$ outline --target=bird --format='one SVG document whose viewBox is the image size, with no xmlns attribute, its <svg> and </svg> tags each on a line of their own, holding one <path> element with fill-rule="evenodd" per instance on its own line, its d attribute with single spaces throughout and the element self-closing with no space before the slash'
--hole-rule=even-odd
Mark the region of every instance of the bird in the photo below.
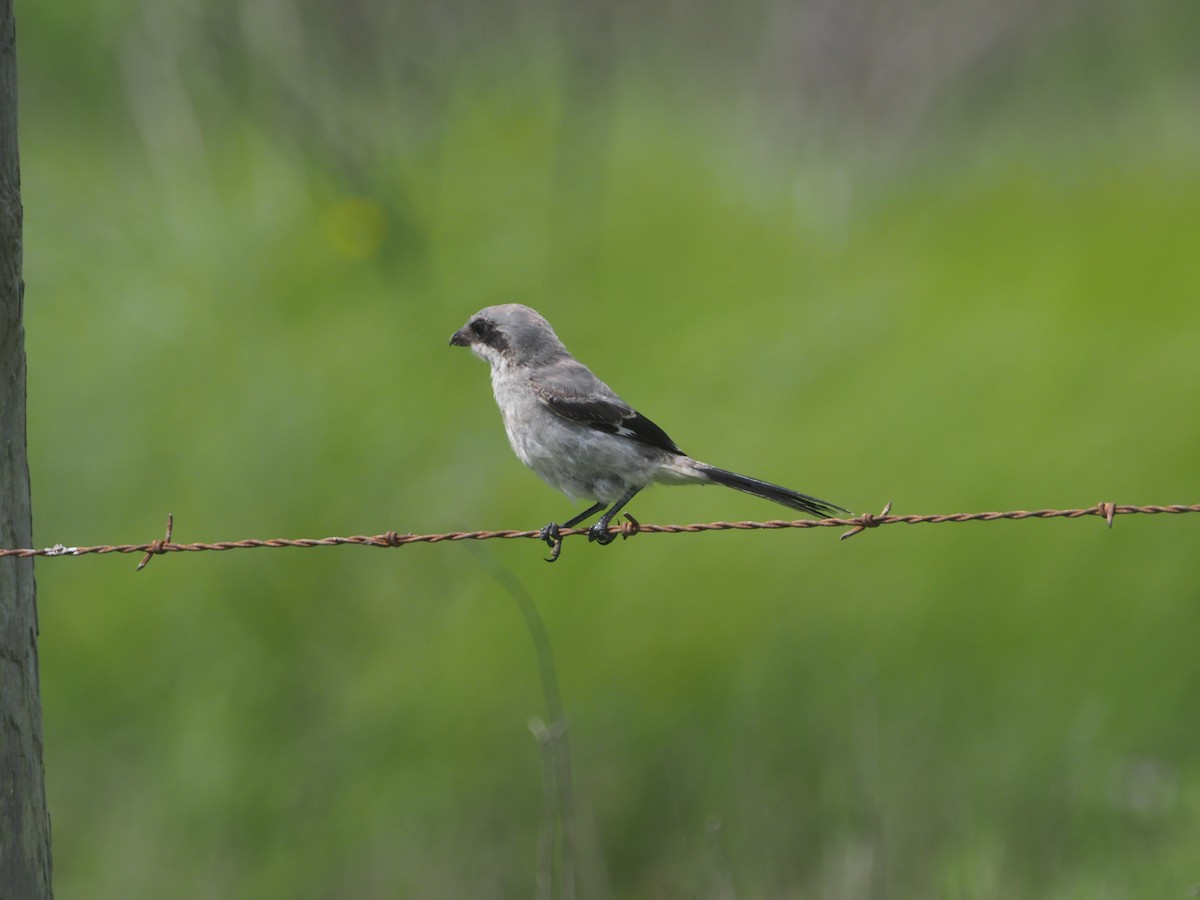
<svg viewBox="0 0 1200 900">
<path fill-rule="evenodd" d="M 519 304 L 502 304 L 481 309 L 450 337 L 450 346 L 468 347 L 490 365 L 492 386 L 510 444 L 517 457 L 551 487 L 565 494 L 573 502 L 591 500 L 593 505 L 560 525 L 552 520 L 538 535 L 551 549 L 550 563 L 558 558 L 561 547 L 560 529 L 573 527 L 602 511 L 599 520 L 588 529 L 588 541 L 606 545 L 615 539 L 616 533 L 608 531 L 611 520 L 642 490 L 652 484 L 720 484 L 823 519 L 847 512 L 843 507 L 785 487 L 713 466 L 690 457 L 655 423 L 637 411 L 568 351 L 547 320 L 532 308 Z"/>
</svg>

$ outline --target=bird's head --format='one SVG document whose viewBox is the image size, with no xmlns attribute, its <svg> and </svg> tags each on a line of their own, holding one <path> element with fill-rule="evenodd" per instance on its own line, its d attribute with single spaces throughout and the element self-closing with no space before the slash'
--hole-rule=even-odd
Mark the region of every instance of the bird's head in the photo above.
<svg viewBox="0 0 1200 900">
<path fill-rule="evenodd" d="M 490 363 L 493 368 L 510 365 L 535 365 L 544 364 L 567 352 L 548 322 L 532 308 L 518 304 L 506 304 L 486 308 L 473 315 L 466 324 L 451 336 L 449 345 L 469 347 L 476 355 Z"/>
</svg>

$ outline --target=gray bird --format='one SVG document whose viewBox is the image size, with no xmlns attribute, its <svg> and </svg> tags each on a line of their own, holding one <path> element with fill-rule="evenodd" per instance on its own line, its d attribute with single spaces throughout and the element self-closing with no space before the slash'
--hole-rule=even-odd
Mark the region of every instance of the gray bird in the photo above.
<svg viewBox="0 0 1200 900">
<path fill-rule="evenodd" d="M 685 454 L 657 424 L 638 413 L 569 353 L 548 322 L 533 309 L 516 303 L 483 308 L 449 338 L 451 346 L 465 346 L 490 364 L 493 390 L 511 446 L 519 459 L 547 483 L 575 501 L 593 500 L 593 505 L 561 526 L 551 521 L 540 533 L 553 552 L 549 561 L 556 560 L 561 547 L 560 528 L 570 528 L 608 507 L 588 532 L 588 540 L 608 545 L 617 535 L 607 529 L 613 517 L 650 483 L 681 484 L 720 484 L 824 519 L 846 510 L 834 504 L 777 485 L 699 462 Z"/>
</svg>

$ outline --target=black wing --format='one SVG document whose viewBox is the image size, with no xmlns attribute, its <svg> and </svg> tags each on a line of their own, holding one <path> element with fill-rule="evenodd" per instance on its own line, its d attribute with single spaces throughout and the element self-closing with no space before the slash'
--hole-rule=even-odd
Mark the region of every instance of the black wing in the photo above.
<svg viewBox="0 0 1200 900">
<path fill-rule="evenodd" d="M 531 382 L 531 388 L 542 403 L 559 417 L 611 434 L 620 435 L 674 454 L 684 455 L 682 451 L 659 426 L 630 407 L 616 394 L 581 364 L 573 360 L 569 371 L 561 364 L 554 367 L 558 370 L 542 374 L 550 376 Z"/>
</svg>

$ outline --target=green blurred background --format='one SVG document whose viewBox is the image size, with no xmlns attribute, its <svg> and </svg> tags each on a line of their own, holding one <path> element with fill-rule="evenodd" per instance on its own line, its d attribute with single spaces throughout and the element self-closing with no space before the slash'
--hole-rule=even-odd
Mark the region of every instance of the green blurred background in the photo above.
<svg viewBox="0 0 1200 900">
<path fill-rule="evenodd" d="M 508 451 L 482 363 L 446 342 L 473 311 L 495 302 L 524 301 L 546 314 L 571 349 L 694 455 L 866 511 L 913 513 L 1196 501 L 1200 434 L 1200 12 L 1194 3 L 756 1 L 740 4 L 251 0 L 18 3 L 34 535 L 39 545 L 148 542 L 174 512 L 177 541 L 535 527 L 572 511 Z M 524 585 L 546 620 L 570 727 L 580 888 L 583 897 L 1184 898 L 1200 881 L 1200 517 L 1125 517 L 1109 533 L 1100 520 L 891 527 L 840 544 L 832 530 L 641 537 L 602 548 L 570 540 L 555 567 L 532 541 L 171 555 L 134 574 L 135 557 L 38 560 L 46 761 L 59 897 L 520 897 L 535 893 L 542 763 L 528 720 L 547 716 L 533 645 L 505 577 Z M 778 517 L 785 511 L 725 490 L 654 489 L 631 508 L 644 523 Z"/>
</svg>

